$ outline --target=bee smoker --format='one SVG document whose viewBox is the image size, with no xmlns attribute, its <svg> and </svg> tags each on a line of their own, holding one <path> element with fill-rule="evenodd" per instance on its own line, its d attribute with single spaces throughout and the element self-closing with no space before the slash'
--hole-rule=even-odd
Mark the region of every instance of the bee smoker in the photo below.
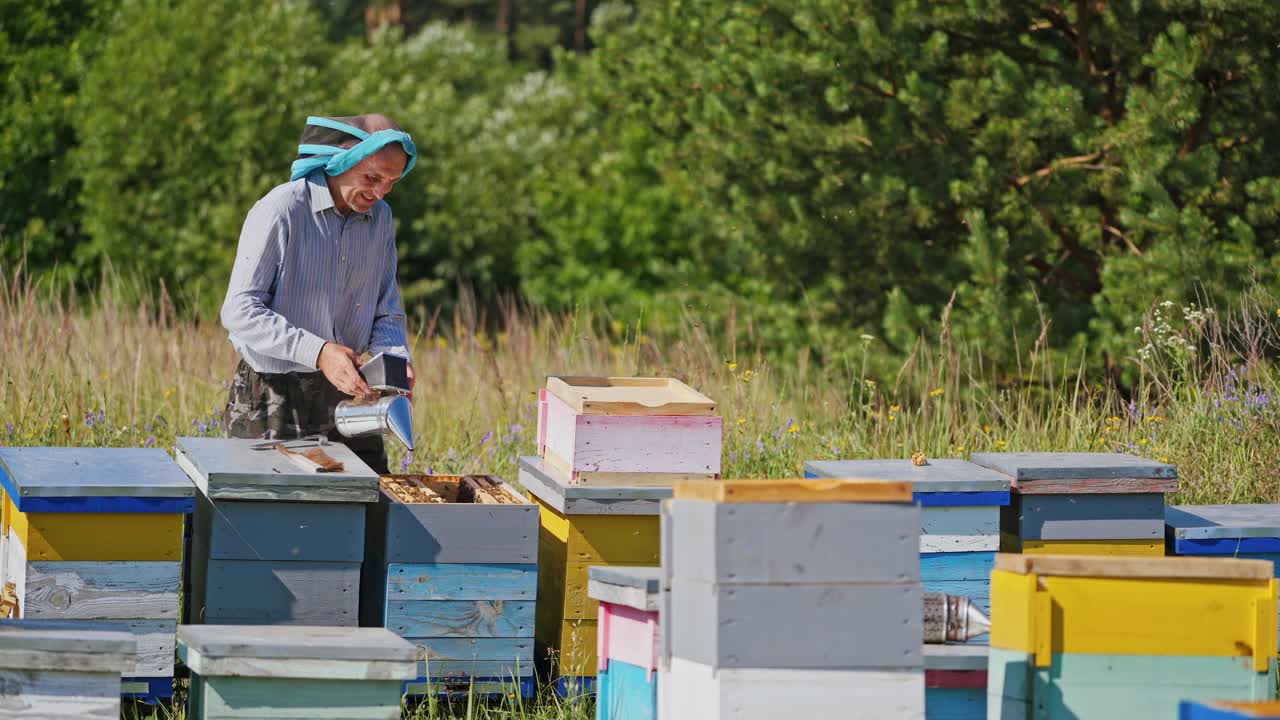
<svg viewBox="0 0 1280 720">
<path fill-rule="evenodd" d="M 968 597 L 934 592 L 924 592 L 924 643 L 963 642 L 986 633 L 990 631 L 990 621 Z"/>
<path fill-rule="evenodd" d="M 412 408 L 407 396 L 410 390 L 408 380 L 408 359 L 398 355 L 383 353 L 378 353 L 360 367 L 359 371 L 373 391 L 372 395 L 340 401 L 335 410 L 335 421 L 338 432 L 345 437 L 358 437 L 390 434 L 397 438 L 411 453 L 415 449 L 412 428 Z"/>
</svg>

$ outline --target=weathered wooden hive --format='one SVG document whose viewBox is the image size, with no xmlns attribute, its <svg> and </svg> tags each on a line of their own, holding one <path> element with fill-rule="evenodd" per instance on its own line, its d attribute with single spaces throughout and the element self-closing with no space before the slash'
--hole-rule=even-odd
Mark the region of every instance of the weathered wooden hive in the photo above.
<svg viewBox="0 0 1280 720">
<path fill-rule="evenodd" d="M 1000 554 L 992 580 L 992 622 L 987 711 L 990 717 L 1047 720 L 1154 720 L 1174 717 L 1182 700 L 1263 700 L 1276 698 L 1277 582 L 1270 564 L 1254 560 L 1157 557 L 1118 557 Z"/>
<path fill-rule="evenodd" d="M 1113 453 L 1017 453 L 973 453 L 972 462 L 1006 475 L 1012 482 L 1012 499 L 1001 518 L 1002 551 L 1029 554 L 1061 554 L 1123 556 L 1164 556 L 1164 495 L 1177 491 L 1177 472 L 1174 466 L 1127 454 Z"/>
<path fill-rule="evenodd" d="M 415 644 L 419 655 L 418 676 L 405 687 L 410 695 L 473 693 L 477 695 L 520 693 L 527 698 L 533 694 L 534 627 L 537 586 L 537 508 L 502 480 L 489 476 L 397 475 L 382 477 L 378 503 L 369 508 L 361 624 L 387 628 Z"/>
<path fill-rule="evenodd" d="M 194 512 L 184 622 L 218 624 L 357 626 L 359 617 L 360 571 L 364 555 L 366 505 L 378 500 L 378 476 L 344 445 L 329 442 L 321 448 L 344 467 L 341 472 L 311 472 L 273 448 L 273 441 L 179 437 L 176 459 L 201 491 Z M 288 447 L 316 446 L 314 441 L 290 441 Z"/>
<path fill-rule="evenodd" d="M 920 513 L 907 483 L 809 479 L 678 483 L 663 509 L 663 593 L 660 613 L 662 669 L 659 680 L 660 712 L 664 720 L 773 719 L 780 717 L 835 717 L 863 720 L 924 717 L 925 696 L 919 546 Z"/>
<path fill-rule="evenodd" d="M 120 689 L 127 697 L 162 698 L 171 697 L 185 517 L 192 510 L 195 488 L 164 450 L 137 448 L 0 448 L 0 482 L 4 495 L 2 568 L 6 596 L 0 613 L 10 618 L 67 620 L 101 628 L 105 622 L 136 637 L 135 661 Z"/>
</svg>

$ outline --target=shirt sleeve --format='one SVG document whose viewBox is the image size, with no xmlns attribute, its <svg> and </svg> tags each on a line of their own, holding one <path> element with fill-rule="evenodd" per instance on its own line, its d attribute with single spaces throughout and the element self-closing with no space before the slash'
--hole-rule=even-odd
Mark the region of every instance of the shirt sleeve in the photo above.
<svg viewBox="0 0 1280 720">
<path fill-rule="evenodd" d="M 221 312 L 221 322 L 232 337 L 260 354 L 289 361 L 314 369 L 325 340 L 306 330 L 295 326 L 282 315 L 271 309 L 277 276 L 288 240 L 289 226 L 287 214 L 265 201 L 259 201 L 249 213 L 243 226 L 227 293 Z"/>
<path fill-rule="evenodd" d="M 386 244 L 386 255 L 378 302 L 370 337 L 370 353 L 386 352 L 403 356 L 411 359 L 407 345 L 406 315 L 403 309 L 397 279 L 398 263 L 394 235 L 393 225 L 388 217 L 387 224 L 391 236 Z"/>
</svg>

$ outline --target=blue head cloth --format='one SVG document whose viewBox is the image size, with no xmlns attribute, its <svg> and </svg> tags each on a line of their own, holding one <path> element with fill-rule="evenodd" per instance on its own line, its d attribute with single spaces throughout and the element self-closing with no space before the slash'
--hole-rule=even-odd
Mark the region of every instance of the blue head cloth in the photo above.
<svg viewBox="0 0 1280 720">
<path fill-rule="evenodd" d="M 383 129 L 371 133 L 340 120 L 313 116 L 307 118 L 307 126 L 303 134 L 303 143 L 298 146 L 299 157 L 292 165 L 291 181 L 305 177 L 318 169 L 323 169 L 327 175 L 332 176 L 344 173 L 366 158 L 392 143 L 400 143 L 409 157 L 401 177 L 408 174 L 416 163 L 416 147 L 409 135 L 401 130 Z M 343 135 L 358 139 L 359 143 L 349 148 L 342 148 L 336 144 L 346 139 Z"/>
</svg>

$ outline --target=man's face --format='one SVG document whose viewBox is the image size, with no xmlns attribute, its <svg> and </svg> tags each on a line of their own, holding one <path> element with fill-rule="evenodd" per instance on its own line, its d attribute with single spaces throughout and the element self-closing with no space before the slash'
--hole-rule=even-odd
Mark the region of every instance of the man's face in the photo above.
<svg viewBox="0 0 1280 720">
<path fill-rule="evenodd" d="M 397 144 L 383 149 L 366 158 L 346 172 L 332 178 L 333 182 L 331 186 L 335 196 L 335 203 L 340 210 L 351 210 L 357 212 L 366 212 L 378 201 L 386 195 L 400 178 L 407 163 L 408 156 Z"/>
</svg>

